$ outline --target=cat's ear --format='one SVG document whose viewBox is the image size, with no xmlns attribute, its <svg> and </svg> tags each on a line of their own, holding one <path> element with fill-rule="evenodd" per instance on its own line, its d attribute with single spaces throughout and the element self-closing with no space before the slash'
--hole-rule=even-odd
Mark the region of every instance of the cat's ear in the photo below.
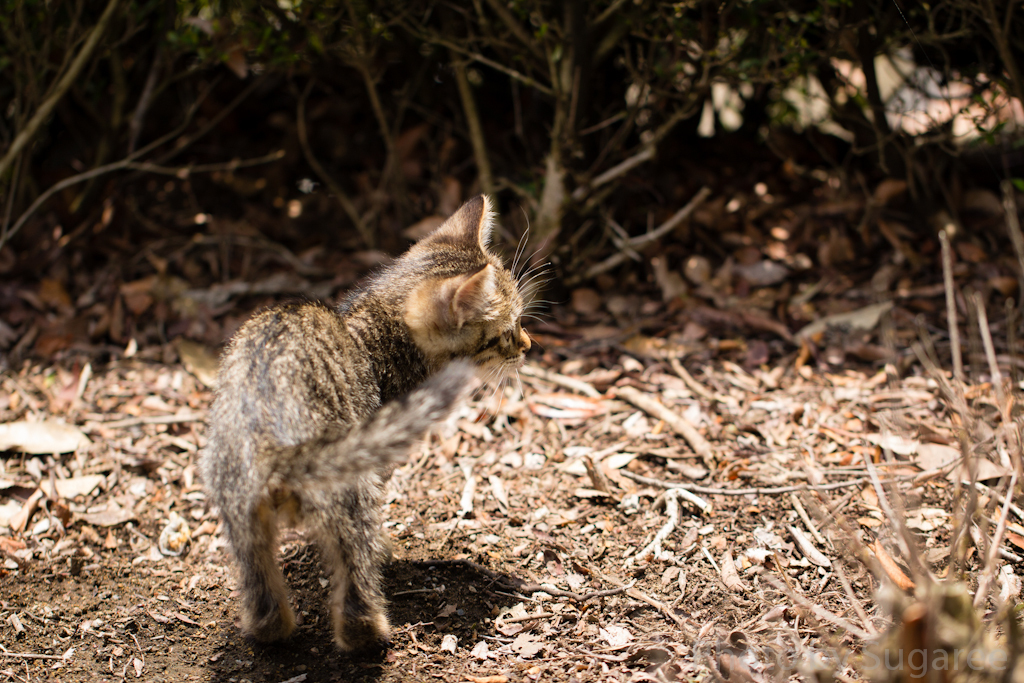
<svg viewBox="0 0 1024 683">
<path fill-rule="evenodd" d="M 455 289 L 450 301 L 451 323 L 458 329 L 469 320 L 486 317 L 487 310 L 491 307 L 491 300 L 496 289 L 494 267 L 489 263 L 478 272 L 470 276 Z"/>
<path fill-rule="evenodd" d="M 469 321 L 488 317 L 497 286 L 494 266 L 488 264 L 474 274 L 424 282 L 412 292 L 406 303 L 405 321 L 413 332 L 431 334 L 453 329 L 458 330 Z"/>
<path fill-rule="evenodd" d="M 434 232 L 429 236 L 429 240 L 439 242 L 449 242 L 466 245 L 478 245 L 483 251 L 489 243 L 495 215 L 492 202 L 486 195 L 478 195 L 465 203 Z"/>
</svg>

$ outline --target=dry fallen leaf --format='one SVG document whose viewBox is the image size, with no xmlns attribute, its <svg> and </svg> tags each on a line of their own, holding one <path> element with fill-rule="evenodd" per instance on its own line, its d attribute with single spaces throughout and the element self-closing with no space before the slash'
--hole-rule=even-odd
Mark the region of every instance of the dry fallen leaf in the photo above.
<svg viewBox="0 0 1024 683">
<path fill-rule="evenodd" d="M 174 346 L 186 370 L 206 386 L 211 388 L 215 387 L 219 364 L 219 358 L 217 353 L 204 345 L 180 337 L 174 340 Z"/>
<path fill-rule="evenodd" d="M 544 643 L 541 639 L 534 635 L 525 632 L 519 634 L 516 638 L 510 645 L 511 650 L 515 652 L 525 659 L 534 657 L 544 649 Z"/>
<path fill-rule="evenodd" d="M 610 648 L 616 649 L 626 647 L 634 640 L 634 636 L 625 628 L 617 625 L 610 625 L 599 630 L 599 636 L 608 643 Z"/>
<path fill-rule="evenodd" d="M 31 454 L 51 454 L 72 452 L 91 443 L 84 433 L 72 425 L 49 420 L 38 422 L 26 422 L 22 421 L 0 424 L 0 451 L 15 450 Z"/>
<path fill-rule="evenodd" d="M 451 634 L 446 634 L 443 638 L 439 649 L 453 654 L 456 652 L 458 639 L 457 637 Z"/>
<path fill-rule="evenodd" d="M 911 590 L 915 588 L 915 582 L 909 578 L 887 552 L 880 541 L 877 539 L 868 546 L 874 553 L 883 569 L 892 581 L 900 588 L 904 590 Z"/>
<path fill-rule="evenodd" d="M 803 328 L 797 333 L 797 337 L 807 339 L 825 331 L 833 326 L 851 330 L 872 330 L 878 323 L 882 315 L 890 310 L 893 306 L 893 302 L 889 301 L 871 305 L 849 312 L 830 315 L 812 322 Z"/>
</svg>

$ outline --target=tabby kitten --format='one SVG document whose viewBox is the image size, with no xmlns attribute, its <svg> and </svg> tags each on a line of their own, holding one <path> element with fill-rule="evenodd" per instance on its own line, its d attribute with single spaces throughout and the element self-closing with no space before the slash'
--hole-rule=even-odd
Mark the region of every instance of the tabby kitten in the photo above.
<svg viewBox="0 0 1024 683">
<path fill-rule="evenodd" d="M 316 302 L 279 306 L 257 314 L 239 329 L 222 358 L 217 391 L 210 415 L 207 444 L 200 461 L 202 476 L 212 502 L 219 507 L 239 567 L 243 631 L 260 642 L 286 639 L 296 627 L 281 570 L 275 558 L 277 524 L 305 522 L 318 537 L 332 584 L 330 606 L 336 643 L 345 652 L 384 645 L 390 633 L 379 571 L 389 548 L 382 527 L 382 493 L 393 468 L 432 424 L 448 415 L 475 371 L 507 373 L 521 364 L 532 342 L 520 323 L 524 305 L 514 277 L 487 248 L 493 215 L 489 200 L 481 195 L 467 202 L 439 228 L 349 296 L 335 312 Z"/>
</svg>

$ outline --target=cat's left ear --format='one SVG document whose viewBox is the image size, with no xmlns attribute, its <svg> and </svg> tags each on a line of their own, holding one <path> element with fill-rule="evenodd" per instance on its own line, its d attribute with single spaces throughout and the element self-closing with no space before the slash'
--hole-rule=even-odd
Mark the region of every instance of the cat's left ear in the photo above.
<svg viewBox="0 0 1024 683">
<path fill-rule="evenodd" d="M 441 241 L 451 241 L 463 244 L 474 244 L 479 246 L 483 251 L 489 243 L 495 215 L 492 202 L 486 195 L 478 195 L 465 203 L 431 235 L 430 239 Z"/>
</svg>

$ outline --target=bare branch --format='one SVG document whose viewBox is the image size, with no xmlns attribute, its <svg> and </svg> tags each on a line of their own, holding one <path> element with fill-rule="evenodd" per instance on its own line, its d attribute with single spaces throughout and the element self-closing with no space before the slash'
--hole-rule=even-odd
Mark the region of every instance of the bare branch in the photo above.
<svg viewBox="0 0 1024 683">
<path fill-rule="evenodd" d="M 28 145 L 61 99 L 77 78 L 92 56 L 117 7 L 119 0 L 109 0 L 109 3 L 86 41 L 68 69 L 63 75 L 26 125 L 15 138 L 4 156 L 0 161 L 0 179 L 4 176 L 13 162 Z"/>
</svg>

